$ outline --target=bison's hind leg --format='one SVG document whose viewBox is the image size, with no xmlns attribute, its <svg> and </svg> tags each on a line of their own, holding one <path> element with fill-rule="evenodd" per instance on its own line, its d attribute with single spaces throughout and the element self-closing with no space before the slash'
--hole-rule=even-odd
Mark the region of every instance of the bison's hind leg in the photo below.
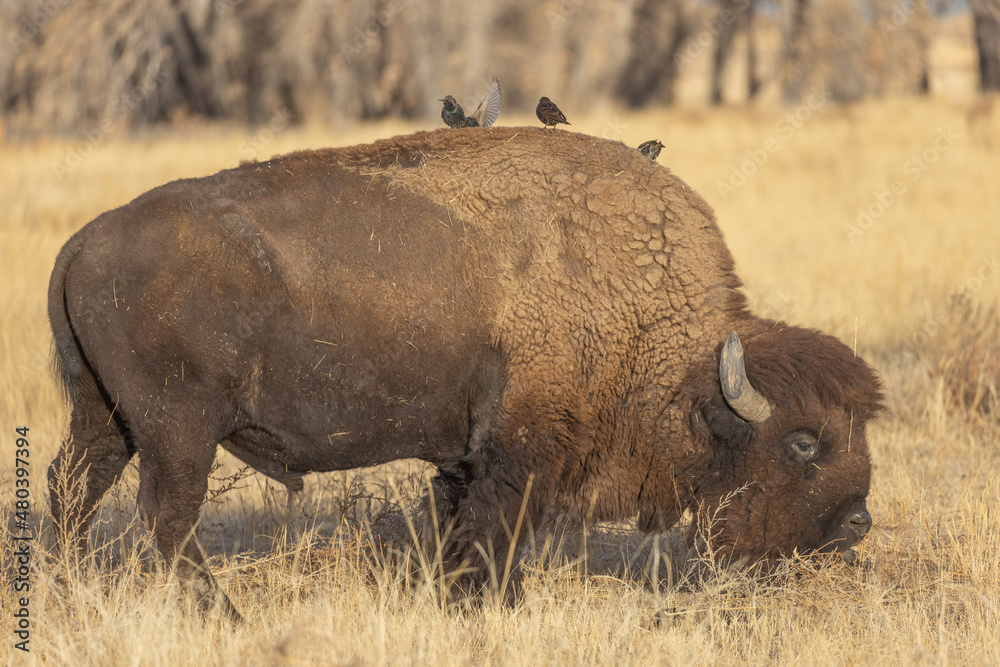
<svg viewBox="0 0 1000 667">
<path fill-rule="evenodd" d="M 114 415 L 114 406 L 109 406 L 90 374 L 86 371 L 78 380 L 73 402 L 70 432 L 48 470 L 48 480 L 51 508 L 57 544 L 67 554 L 77 558 L 86 544 L 90 521 L 103 496 L 119 477 L 131 458 L 134 450 L 128 445 L 128 436 L 119 420 Z"/>
<path fill-rule="evenodd" d="M 183 437 L 175 431 L 168 433 L 159 428 L 156 433 L 136 435 L 142 453 L 139 468 L 139 506 L 145 522 L 153 531 L 159 548 L 166 559 L 174 563 L 174 571 L 178 581 L 192 592 L 200 609 L 207 612 L 216 609 L 236 622 L 242 619 L 239 613 L 218 585 L 205 562 L 205 556 L 195 534 L 200 512 L 208 487 L 208 479 L 215 456 L 216 447 L 214 439 L 194 436 Z"/>
</svg>

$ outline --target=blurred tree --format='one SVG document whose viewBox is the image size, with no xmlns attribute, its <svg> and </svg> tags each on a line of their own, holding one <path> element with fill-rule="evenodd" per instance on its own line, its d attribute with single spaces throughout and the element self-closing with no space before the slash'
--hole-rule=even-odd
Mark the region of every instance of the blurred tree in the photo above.
<svg viewBox="0 0 1000 667">
<path fill-rule="evenodd" d="M 806 51 L 806 22 L 809 9 L 809 0 L 780 0 L 783 28 L 784 54 L 783 97 L 787 103 L 797 103 L 801 100 L 807 77 L 807 68 L 804 59 Z"/>
<path fill-rule="evenodd" d="M 1000 0 L 970 0 L 973 18 L 974 37 L 978 54 L 978 66 L 980 81 L 980 91 L 985 92 L 1000 92 Z"/>
<path fill-rule="evenodd" d="M 757 0 L 748 0 L 748 4 L 745 17 L 747 38 L 747 96 L 749 101 L 755 99 L 760 90 L 762 84 L 758 70 L 757 43 L 754 18 L 756 11 Z"/>
<path fill-rule="evenodd" d="M 712 65 L 709 102 L 713 105 L 719 105 L 724 102 L 723 95 L 725 79 L 725 70 L 731 56 L 735 37 L 741 29 L 746 33 L 746 42 L 747 100 L 753 100 L 760 91 L 761 83 L 758 68 L 758 59 L 754 17 L 756 10 L 757 0 L 719 0 L 719 9 L 712 23 L 712 32 L 716 34 L 716 42 Z"/>
<path fill-rule="evenodd" d="M 819 97 L 840 102 L 851 102 L 872 95 L 927 93 L 930 85 L 928 52 L 933 28 L 932 15 L 941 6 L 921 0 L 783 0 L 784 60 L 781 74 L 785 102 L 795 104 Z"/>
<path fill-rule="evenodd" d="M 930 91 L 930 72 L 929 51 L 933 28 L 933 16 L 945 12 L 945 4 L 934 0 L 927 2 L 892 0 L 867 0 L 867 9 L 874 21 L 876 31 L 870 31 L 867 40 L 869 68 L 873 74 L 865 91 L 879 95 L 888 93 L 911 92 L 926 94 Z"/>
<path fill-rule="evenodd" d="M 634 108 L 644 106 L 654 101 L 669 104 L 674 102 L 674 87 L 678 74 L 679 54 L 690 32 L 689 22 L 685 15 L 683 0 L 640 0 L 634 13 L 633 26 L 631 37 L 631 51 L 619 81 L 618 90 L 625 104 Z"/>
<path fill-rule="evenodd" d="M 749 0 L 719 0 L 719 9 L 712 24 L 712 32 L 716 33 L 716 40 L 712 66 L 710 90 L 710 104 L 719 105 L 723 103 L 723 88 L 725 68 L 731 54 L 734 38 L 740 25 L 745 19 L 745 12 L 750 4 Z"/>
<path fill-rule="evenodd" d="M 504 112 L 531 110 L 543 94 L 559 100 L 572 119 L 574 107 L 595 110 L 612 101 L 632 108 L 673 103 L 680 78 L 687 91 L 707 82 L 710 103 L 724 103 L 726 67 L 736 60 L 746 67 L 747 97 L 759 95 L 762 77 L 779 81 L 785 101 L 799 105 L 822 88 L 833 100 L 850 101 L 869 95 L 927 92 L 931 82 L 928 57 L 934 18 L 950 0 L 687 0 L 482 0 L 474 5 L 454 0 L 117 0 L 0 0 L 0 104 L 9 129 L 46 132 L 78 130 L 98 138 L 117 128 L 197 117 L 263 124 L 279 117 L 289 121 L 437 117 L 440 98 L 449 93 L 471 108 L 487 93 L 491 74 L 502 80 Z M 971 0 L 982 90 L 1000 90 L 1000 0 Z M 746 34 L 745 54 L 737 46 L 741 30 Z M 772 36 L 780 26 L 780 45 Z"/>
</svg>

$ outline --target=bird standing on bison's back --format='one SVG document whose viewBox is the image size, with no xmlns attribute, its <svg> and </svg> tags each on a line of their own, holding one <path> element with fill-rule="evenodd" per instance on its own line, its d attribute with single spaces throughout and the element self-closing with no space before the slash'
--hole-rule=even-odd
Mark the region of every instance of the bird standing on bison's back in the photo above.
<svg viewBox="0 0 1000 667">
<path fill-rule="evenodd" d="M 650 140 L 643 143 L 638 146 L 638 150 L 645 156 L 654 161 L 655 161 L 664 145 L 659 140 Z"/>
<path fill-rule="evenodd" d="M 447 126 L 453 128 L 467 127 L 467 119 L 461 106 L 452 95 L 447 95 L 446 97 L 438 100 L 443 102 L 443 106 L 441 116 Z"/>
<path fill-rule="evenodd" d="M 448 127 L 465 127 L 465 111 L 459 103 L 455 101 L 455 98 L 450 95 L 446 95 L 437 102 L 444 102 L 444 106 L 441 109 L 441 118 Z"/>
<path fill-rule="evenodd" d="M 542 96 L 536 108 L 536 115 L 540 121 L 544 123 L 546 130 L 549 125 L 554 127 L 559 123 L 570 125 L 563 113 L 549 98 Z"/>
<path fill-rule="evenodd" d="M 490 127 L 495 124 L 500 112 L 502 99 L 499 81 L 493 77 L 490 89 L 485 98 L 480 103 L 473 114 L 466 116 L 464 110 L 451 94 L 438 100 L 444 102 L 441 114 L 445 124 L 452 128 L 471 127 Z"/>
</svg>

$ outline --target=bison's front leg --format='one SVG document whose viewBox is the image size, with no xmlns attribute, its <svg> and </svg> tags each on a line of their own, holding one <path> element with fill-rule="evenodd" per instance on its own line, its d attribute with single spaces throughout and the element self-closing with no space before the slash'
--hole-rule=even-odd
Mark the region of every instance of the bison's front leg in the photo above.
<svg viewBox="0 0 1000 667">
<path fill-rule="evenodd" d="M 540 454 L 550 450 L 544 437 L 528 443 L 528 428 L 520 427 L 508 438 L 499 437 L 473 455 L 472 478 L 464 496 L 459 502 L 456 514 L 453 548 L 450 553 L 451 567 L 468 571 L 467 581 L 480 591 L 491 590 L 501 595 L 505 603 L 512 604 L 520 599 L 522 577 L 521 554 L 527 537 L 533 529 L 537 529 L 553 496 L 552 480 L 559 478 Z M 519 446 L 507 446 L 511 440 Z"/>
<path fill-rule="evenodd" d="M 215 608 L 234 621 L 241 621 L 242 617 L 216 582 L 205 562 L 204 554 L 195 535 L 195 529 L 208 485 L 208 478 L 215 455 L 215 446 L 207 444 L 182 444 L 167 446 L 161 441 L 140 451 L 140 469 L 139 505 L 145 521 L 155 534 L 159 548 L 167 561 L 175 563 L 175 574 L 179 582 L 192 592 L 199 607 L 205 612 Z"/>
<path fill-rule="evenodd" d="M 429 492 L 424 498 L 422 510 L 423 543 L 425 548 L 432 547 L 442 541 L 447 541 L 453 528 L 461 499 L 467 495 L 471 479 L 468 469 L 462 462 L 438 464 L 438 473 L 431 481 Z"/>
<path fill-rule="evenodd" d="M 475 592 L 492 591 L 501 595 L 505 603 L 514 604 L 521 596 L 521 581 L 520 552 L 528 532 L 527 526 L 538 518 L 530 511 L 531 499 L 524 496 L 528 485 L 520 486 L 518 482 L 489 476 L 475 480 L 469 487 L 469 495 L 459 504 L 454 533 L 454 546 L 449 555 L 449 569 L 465 572 L 461 580 L 470 585 Z"/>
</svg>

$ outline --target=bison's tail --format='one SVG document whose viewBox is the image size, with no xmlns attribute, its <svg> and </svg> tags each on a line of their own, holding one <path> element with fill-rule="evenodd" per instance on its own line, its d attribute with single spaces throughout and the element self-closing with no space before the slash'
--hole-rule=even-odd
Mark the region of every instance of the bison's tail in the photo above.
<svg viewBox="0 0 1000 667">
<path fill-rule="evenodd" d="M 66 277 L 70 266 L 83 245 L 82 232 L 77 234 L 68 241 L 57 257 L 49 285 L 48 300 L 48 312 L 54 339 L 54 365 L 63 387 L 70 399 L 75 402 L 77 384 L 84 367 L 84 357 L 79 341 L 71 323 L 66 298 Z"/>
</svg>

